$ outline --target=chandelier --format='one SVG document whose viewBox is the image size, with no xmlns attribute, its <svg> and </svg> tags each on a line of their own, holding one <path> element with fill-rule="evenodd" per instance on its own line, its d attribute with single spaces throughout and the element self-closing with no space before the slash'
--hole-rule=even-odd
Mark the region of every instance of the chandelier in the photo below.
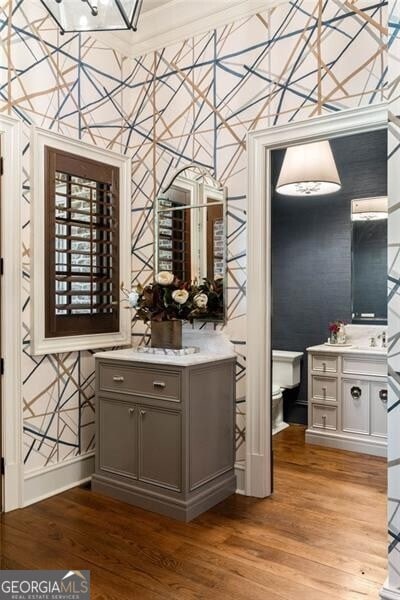
<svg viewBox="0 0 400 600">
<path fill-rule="evenodd" d="M 55 21 L 60 29 L 61 33 L 68 32 L 81 32 L 96 31 L 137 30 L 137 24 L 143 0 L 40 0 Z"/>
</svg>

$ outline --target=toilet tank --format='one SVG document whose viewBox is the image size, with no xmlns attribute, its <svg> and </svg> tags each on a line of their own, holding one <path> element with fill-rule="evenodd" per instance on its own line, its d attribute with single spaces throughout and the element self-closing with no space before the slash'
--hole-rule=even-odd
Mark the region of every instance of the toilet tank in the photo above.
<svg viewBox="0 0 400 600">
<path fill-rule="evenodd" d="M 294 388 L 300 384 L 300 366 L 303 353 L 290 351 L 272 350 L 273 372 L 273 383 L 283 388 Z"/>
</svg>

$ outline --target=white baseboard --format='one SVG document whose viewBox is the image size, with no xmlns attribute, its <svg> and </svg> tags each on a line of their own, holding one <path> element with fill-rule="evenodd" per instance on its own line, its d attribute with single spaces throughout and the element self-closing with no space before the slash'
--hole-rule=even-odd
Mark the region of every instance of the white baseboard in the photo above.
<svg viewBox="0 0 400 600">
<path fill-rule="evenodd" d="M 242 462 L 236 462 L 235 465 L 235 473 L 237 480 L 237 486 L 236 493 L 239 494 L 244 495 L 245 493 L 245 461 L 240 461 Z"/>
<path fill-rule="evenodd" d="M 381 589 L 379 595 L 381 600 L 400 600 L 400 589 L 396 589 L 392 588 L 389 587 L 388 581 L 387 580 Z"/>
<path fill-rule="evenodd" d="M 325 431 L 321 432 L 314 430 L 307 429 L 306 432 L 305 439 L 306 443 L 319 445 L 327 447 L 334 448 L 373 455 L 383 457 L 387 457 L 387 442 L 378 440 L 374 441 L 369 439 L 364 440 L 357 437 L 345 436 L 342 434 L 329 433 Z"/>
<path fill-rule="evenodd" d="M 20 508 L 22 505 L 21 493 L 23 488 L 23 467 L 19 464 L 6 465 L 5 468 L 5 483 L 6 481 L 5 490 L 8 492 L 3 494 L 4 504 L 3 508 L 4 512 L 8 512 Z"/>
<path fill-rule="evenodd" d="M 24 497 L 23 506 L 27 506 L 82 484 L 90 480 L 94 470 L 94 453 L 89 453 L 70 460 L 41 469 L 26 473 L 24 477 Z"/>
</svg>

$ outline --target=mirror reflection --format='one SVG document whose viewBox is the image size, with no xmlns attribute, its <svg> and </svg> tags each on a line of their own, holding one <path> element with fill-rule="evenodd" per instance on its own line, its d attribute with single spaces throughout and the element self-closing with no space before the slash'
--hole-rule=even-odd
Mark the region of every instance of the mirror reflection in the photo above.
<svg viewBox="0 0 400 600">
<path fill-rule="evenodd" d="M 352 201 L 351 217 L 352 221 L 352 323 L 383 322 L 387 321 L 387 292 L 386 288 L 387 272 L 387 229 L 388 201 L 387 197 L 377 197 L 373 198 L 366 198 Z"/>
<path fill-rule="evenodd" d="M 226 196 L 225 189 L 213 177 L 209 172 L 196 165 L 191 166 L 179 171 L 162 191 L 155 204 L 155 271 L 170 271 L 183 281 L 212 282 L 217 280 L 219 287 L 225 279 L 226 266 L 225 205 Z M 224 301 L 219 311 L 213 313 L 209 320 L 216 321 L 224 321 Z M 203 320 L 208 320 L 206 314 Z"/>
</svg>

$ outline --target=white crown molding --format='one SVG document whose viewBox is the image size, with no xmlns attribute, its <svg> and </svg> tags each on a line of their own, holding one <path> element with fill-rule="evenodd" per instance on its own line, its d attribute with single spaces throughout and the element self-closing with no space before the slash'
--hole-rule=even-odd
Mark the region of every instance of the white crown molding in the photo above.
<svg viewBox="0 0 400 600">
<path fill-rule="evenodd" d="M 169 3 L 144 13 L 140 16 L 138 32 L 124 31 L 112 33 L 98 32 L 92 35 L 100 42 L 118 51 L 126 57 L 135 58 L 191 37 L 257 13 L 287 3 L 287 0 L 203 0 L 199 2 L 195 0 L 173 0 Z"/>
</svg>

